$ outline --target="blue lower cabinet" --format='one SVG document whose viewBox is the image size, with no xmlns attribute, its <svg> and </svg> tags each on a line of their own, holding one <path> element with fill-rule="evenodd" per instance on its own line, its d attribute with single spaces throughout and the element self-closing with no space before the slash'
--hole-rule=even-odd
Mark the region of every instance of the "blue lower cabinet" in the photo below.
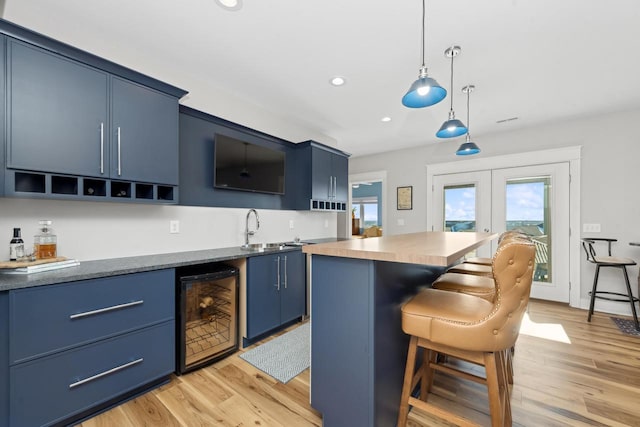
<svg viewBox="0 0 640 427">
<path fill-rule="evenodd" d="M 11 340 L 10 353 L 10 362 L 14 364 L 30 360 L 56 352 L 92 342 L 153 324 L 173 319 L 175 315 L 175 274 L 173 269 L 160 270 L 124 275 L 16 290 L 10 293 L 9 319 Z"/>
<path fill-rule="evenodd" d="M 306 268 L 305 255 L 300 251 L 291 251 L 247 258 L 247 338 L 250 340 L 278 327 L 285 323 L 305 315 L 306 299 Z"/>
<path fill-rule="evenodd" d="M 247 262 L 247 338 L 251 339 L 272 329 L 280 325 L 280 298 L 279 281 L 280 257 L 277 255 L 264 255 L 266 256 L 250 257 Z"/>
<path fill-rule="evenodd" d="M 282 324 L 301 317 L 305 314 L 306 306 L 306 268 L 305 255 L 300 252 L 289 252 L 281 256 L 283 265 L 283 270 L 285 275 L 282 280 L 280 310 L 280 323 Z"/>
<path fill-rule="evenodd" d="M 22 427 L 27 426 L 46 426 L 54 424 L 157 379 L 167 376 L 173 372 L 175 367 L 175 327 L 173 320 L 113 338 L 10 367 L 10 426 Z"/>
</svg>

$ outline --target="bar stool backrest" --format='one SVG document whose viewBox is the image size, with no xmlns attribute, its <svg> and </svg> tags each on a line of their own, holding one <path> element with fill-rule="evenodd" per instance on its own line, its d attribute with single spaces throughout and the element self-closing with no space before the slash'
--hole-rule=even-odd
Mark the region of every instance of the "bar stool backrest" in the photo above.
<svg viewBox="0 0 640 427">
<path fill-rule="evenodd" d="M 487 349 L 499 350 L 509 348 L 514 345 L 519 333 L 520 325 L 529 300 L 535 265 L 535 246 L 529 238 L 521 235 L 503 239 L 493 259 L 492 268 L 496 289 L 496 298 L 493 310 L 487 325 L 491 328 L 494 341 Z"/>
<path fill-rule="evenodd" d="M 607 242 L 608 250 L 608 256 L 612 256 L 611 248 L 612 242 L 616 242 L 618 239 L 604 238 L 582 238 L 582 245 L 587 257 L 587 262 L 595 263 L 599 262 L 596 259 L 597 255 L 596 250 L 594 246 L 597 242 Z"/>
</svg>

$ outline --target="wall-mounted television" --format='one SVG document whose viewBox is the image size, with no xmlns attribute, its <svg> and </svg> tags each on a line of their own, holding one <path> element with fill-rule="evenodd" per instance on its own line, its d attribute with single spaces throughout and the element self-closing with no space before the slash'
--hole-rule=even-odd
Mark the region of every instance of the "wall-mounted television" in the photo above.
<svg viewBox="0 0 640 427">
<path fill-rule="evenodd" d="M 214 138 L 215 149 L 214 160 L 214 187 L 218 188 L 236 190 L 275 194 L 284 194 L 285 188 L 285 152 L 283 151 L 220 134 L 216 134 Z"/>
</svg>

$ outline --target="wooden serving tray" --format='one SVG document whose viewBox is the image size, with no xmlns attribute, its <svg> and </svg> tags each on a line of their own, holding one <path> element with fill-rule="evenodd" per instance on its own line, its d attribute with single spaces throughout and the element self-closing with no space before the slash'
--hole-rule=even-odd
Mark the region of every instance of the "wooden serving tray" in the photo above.
<svg viewBox="0 0 640 427">
<path fill-rule="evenodd" d="M 37 265 L 63 261 L 68 259 L 65 257 L 57 257 L 53 258 L 43 259 L 32 261 L 0 261 L 0 269 L 12 269 L 16 268 L 32 266 Z"/>
</svg>

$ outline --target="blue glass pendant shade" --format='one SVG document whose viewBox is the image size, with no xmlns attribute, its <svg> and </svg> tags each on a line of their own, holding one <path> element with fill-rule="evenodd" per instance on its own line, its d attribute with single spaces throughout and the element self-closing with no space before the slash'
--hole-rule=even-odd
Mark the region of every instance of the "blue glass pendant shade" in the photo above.
<svg viewBox="0 0 640 427">
<path fill-rule="evenodd" d="M 437 81 L 429 77 L 419 77 L 411 86 L 406 94 L 403 96 L 402 101 L 403 105 L 410 108 L 420 108 L 430 106 L 436 104 L 444 99 L 448 92 L 438 84 Z M 418 90 L 422 91 L 427 88 L 430 88 L 425 94 L 421 95 Z"/>
<path fill-rule="evenodd" d="M 437 137 L 442 138 L 448 138 L 457 137 L 463 135 L 467 132 L 467 128 L 460 120 L 456 119 L 450 119 L 444 122 L 436 134 Z"/>
<path fill-rule="evenodd" d="M 479 153 L 480 151 L 479 147 L 473 142 L 469 141 L 464 142 L 466 143 L 461 144 L 456 153 L 456 155 L 473 155 Z"/>
</svg>

